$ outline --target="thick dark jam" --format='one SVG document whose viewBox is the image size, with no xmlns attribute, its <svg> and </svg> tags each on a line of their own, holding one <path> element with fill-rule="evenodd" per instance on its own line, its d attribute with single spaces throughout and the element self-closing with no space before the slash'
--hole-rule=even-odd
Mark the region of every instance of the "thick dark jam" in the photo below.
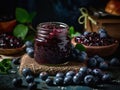
<svg viewBox="0 0 120 90">
<path fill-rule="evenodd" d="M 37 27 L 37 32 L 35 40 L 35 50 L 34 57 L 37 62 L 41 64 L 58 64 L 63 63 L 67 61 L 67 57 L 69 56 L 71 43 L 70 42 L 70 38 L 68 36 L 68 25 L 65 24 L 60 22 L 46 22 L 44 23 L 40 23 Z"/>
</svg>

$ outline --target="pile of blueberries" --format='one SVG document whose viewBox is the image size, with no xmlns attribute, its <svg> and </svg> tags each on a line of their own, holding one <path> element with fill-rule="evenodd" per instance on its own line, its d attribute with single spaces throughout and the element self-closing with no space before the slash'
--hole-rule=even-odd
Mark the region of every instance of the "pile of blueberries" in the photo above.
<svg viewBox="0 0 120 90">
<path fill-rule="evenodd" d="M 5 33 L 1 33 L 0 36 L 0 48 L 8 48 L 6 49 L 13 48 L 18 48 L 22 46 L 23 44 L 23 43 L 22 39 L 16 37 L 12 35 Z"/>
<path fill-rule="evenodd" d="M 81 85 L 94 86 L 105 83 L 109 83 L 112 82 L 112 78 L 113 79 L 111 74 L 109 73 L 105 73 L 100 70 L 101 69 L 94 68 L 96 69 L 91 69 L 87 67 L 81 67 L 79 71 L 77 72 L 73 71 L 69 71 L 66 73 L 58 72 L 55 76 L 51 76 L 46 72 L 41 72 L 39 75 L 40 82 L 39 82 L 40 85 L 41 80 L 43 81 L 41 82 L 45 82 L 48 86 L 61 86 L 76 85 Z M 25 79 L 26 83 L 27 81 L 28 86 L 28 90 L 33 90 L 37 89 L 37 86 L 38 82 L 35 81 L 35 77 L 32 72 L 29 68 L 25 68 L 22 70 L 22 74 Z M 23 83 L 23 79 L 19 77 L 20 78 L 14 78 L 12 81 L 13 85 L 16 87 L 21 87 Z"/>
<path fill-rule="evenodd" d="M 120 60 L 116 57 L 112 58 L 111 60 L 107 61 L 103 58 L 97 55 L 95 55 L 89 58 L 87 57 L 87 53 L 85 51 L 81 51 L 73 47 L 71 49 L 70 59 L 71 58 L 78 61 L 83 62 L 86 60 L 87 62 L 87 66 L 85 67 L 80 67 L 79 71 L 69 71 L 65 73 L 61 72 L 56 73 L 56 75 L 54 76 L 49 75 L 49 73 L 42 71 L 44 72 L 40 72 L 39 77 L 40 81 L 44 82 L 49 86 L 59 86 L 76 85 L 81 85 L 86 86 L 84 85 L 91 86 L 95 86 L 106 83 L 111 83 L 113 80 L 114 79 L 111 73 L 110 73 L 105 70 L 108 70 L 110 66 L 119 66 L 120 64 Z M 37 89 L 37 84 L 38 84 L 35 80 L 36 76 L 33 73 L 29 68 L 25 68 L 22 70 L 22 74 L 24 78 L 14 78 L 12 82 L 15 87 L 19 87 L 22 86 L 23 82 L 24 79 L 28 84 L 28 88 L 29 90 L 33 90 Z M 34 46 L 32 42 L 28 41 L 25 43 L 26 47 L 26 51 L 29 56 L 33 58 L 34 58 Z M 19 58 L 15 60 L 13 60 L 14 65 L 15 64 L 20 64 L 20 62 L 17 62 L 21 59 Z"/>
<path fill-rule="evenodd" d="M 75 41 L 78 43 L 79 43 L 89 46 L 106 46 L 112 44 L 116 42 L 116 40 L 109 36 L 106 30 L 105 30 L 101 28 L 101 29 L 97 31 L 99 32 L 91 32 L 85 31 L 82 35 L 75 37 Z"/>
</svg>

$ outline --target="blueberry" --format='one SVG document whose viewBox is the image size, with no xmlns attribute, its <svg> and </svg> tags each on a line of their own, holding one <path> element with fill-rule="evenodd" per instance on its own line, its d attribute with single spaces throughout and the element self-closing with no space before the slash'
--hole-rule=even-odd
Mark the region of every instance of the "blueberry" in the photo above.
<svg viewBox="0 0 120 90">
<path fill-rule="evenodd" d="M 101 69 L 93 69 L 92 74 L 99 77 L 102 77 L 103 73 L 102 73 Z"/>
<path fill-rule="evenodd" d="M 37 84 L 34 82 L 30 83 L 28 85 L 28 90 L 36 90 L 37 88 Z"/>
<path fill-rule="evenodd" d="M 54 83 L 55 85 L 59 85 L 59 86 L 63 85 L 63 83 L 64 79 L 60 77 L 56 77 L 55 79 L 54 77 Z"/>
<path fill-rule="evenodd" d="M 56 75 L 56 77 L 59 77 L 64 78 L 64 73 L 60 72 L 59 71 Z"/>
<path fill-rule="evenodd" d="M 93 86 L 95 83 L 95 79 L 93 75 L 86 75 L 84 78 L 84 83 L 89 86 Z"/>
<path fill-rule="evenodd" d="M 28 55 L 33 58 L 34 56 L 34 49 L 29 49 L 27 52 Z"/>
<path fill-rule="evenodd" d="M 76 73 L 76 74 L 73 78 L 73 83 L 76 84 L 80 84 L 83 78 L 83 75 L 80 73 Z"/>
<path fill-rule="evenodd" d="M 41 72 L 39 75 L 40 79 L 42 80 L 46 80 L 48 77 L 48 73 L 46 72 Z"/>
<path fill-rule="evenodd" d="M 85 62 L 83 61 L 87 60 L 87 56 L 86 52 L 82 51 L 83 52 L 79 52 L 81 53 L 77 55 L 77 60 L 81 62 Z"/>
<path fill-rule="evenodd" d="M 104 61 L 105 62 L 101 62 L 99 66 L 99 68 L 103 70 L 107 70 L 109 67 L 108 63 Z"/>
<path fill-rule="evenodd" d="M 48 86 L 52 86 L 53 84 L 53 78 L 48 77 L 45 81 L 45 82 Z"/>
<path fill-rule="evenodd" d="M 25 78 L 27 83 L 30 83 L 34 82 L 34 77 L 31 75 L 27 75 L 26 78 Z"/>
<path fill-rule="evenodd" d="M 120 63 L 119 59 L 115 57 L 116 58 L 112 58 L 109 63 L 110 63 L 111 66 L 116 66 L 120 65 Z"/>
<path fill-rule="evenodd" d="M 74 53 L 72 53 L 71 56 L 72 59 L 77 59 L 77 55 Z"/>
<path fill-rule="evenodd" d="M 26 47 L 26 52 L 28 52 L 30 50 L 34 50 L 34 48 L 32 47 Z"/>
<path fill-rule="evenodd" d="M 72 84 L 73 80 L 73 77 L 71 76 L 66 76 L 64 79 L 64 83 L 65 85 L 69 85 Z"/>
<path fill-rule="evenodd" d="M 88 36 L 86 35 L 90 34 L 90 32 L 86 31 L 83 33 L 84 36 Z"/>
<path fill-rule="evenodd" d="M 88 69 L 87 67 L 81 67 L 79 71 L 80 72 L 84 74 L 86 74 Z"/>
<path fill-rule="evenodd" d="M 18 87 L 22 86 L 22 79 L 20 78 L 15 78 L 12 80 L 12 84 L 16 87 Z"/>
<path fill-rule="evenodd" d="M 90 58 L 88 61 L 88 67 L 96 67 L 97 63 L 97 60 L 94 58 Z"/>
<path fill-rule="evenodd" d="M 94 59 L 95 57 L 98 63 L 99 65 L 100 63 L 105 61 L 102 57 L 98 56 L 99 57 L 95 56 L 94 55 Z"/>
<path fill-rule="evenodd" d="M 30 68 L 25 68 L 22 70 L 22 74 L 25 78 L 27 75 L 32 75 L 32 70 L 31 72 Z"/>
<path fill-rule="evenodd" d="M 81 62 L 85 62 L 83 61 L 87 60 L 87 56 L 83 54 L 79 54 L 77 57 L 77 60 Z"/>
<path fill-rule="evenodd" d="M 105 73 L 102 77 L 102 81 L 106 83 L 111 81 L 112 79 L 112 75 L 108 73 Z"/>
<path fill-rule="evenodd" d="M 73 71 L 68 71 L 66 74 L 66 76 L 72 76 L 73 77 L 76 73 Z"/>
<path fill-rule="evenodd" d="M 92 70 L 93 69 L 89 68 L 88 67 L 87 72 L 86 74 L 89 75 L 87 74 L 92 74 Z"/>
<path fill-rule="evenodd" d="M 106 30 L 105 30 L 101 28 L 101 29 L 98 30 L 99 35 L 101 33 L 107 33 Z"/>
<path fill-rule="evenodd" d="M 80 50 L 79 50 L 75 48 L 74 48 L 72 52 L 76 54 L 77 56 L 80 52 Z"/>
<path fill-rule="evenodd" d="M 30 41 L 26 41 L 25 43 L 26 47 L 33 47 L 33 43 Z"/>
<path fill-rule="evenodd" d="M 79 52 L 82 54 L 80 55 L 83 55 L 87 57 L 87 53 L 84 51 Z"/>
<path fill-rule="evenodd" d="M 107 34 L 105 33 L 100 33 L 100 38 L 107 38 Z"/>
<path fill-rule="evenodd" d="M 14 58 L 12 61 L 13 64 L 18 65 L 20 64 L 20 60 L 21 58 L 19 56 L 18 58 Z"/>
</svg>

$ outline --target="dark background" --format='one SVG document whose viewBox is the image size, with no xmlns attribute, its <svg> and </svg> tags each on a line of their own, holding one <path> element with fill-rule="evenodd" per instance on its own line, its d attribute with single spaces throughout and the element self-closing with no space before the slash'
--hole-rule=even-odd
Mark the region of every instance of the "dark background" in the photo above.
<svg viewBox="0 0 120 90">
<path fill-rule="evenodd" d="M 26 9 L 30 12 L 35 11 L 37 12 L 37 14 L 33 22 L 33 24 L 36 28 L 36 25 L 40 23 L 40 22 L 53 21 L 58 21 L 66 23 L 70 26 L 71 26 L 71 25 L 75 27 L 75 29 L 80 30 L 84 29 L 83 28 L 80 24 L 79 25 L 77 20 L 80 15 L 79 7 L 80 9 L 80 7 L 84 7 L 88 8 L 91 7 L 100 8 L 104 8 L 106 4 L 109 0 L 1 0 L 0 3 L 0 16 L 7 16 L 11 15 L 15 16 L 15 8 L 17 7 L 21 7 Z"/>
</svg>

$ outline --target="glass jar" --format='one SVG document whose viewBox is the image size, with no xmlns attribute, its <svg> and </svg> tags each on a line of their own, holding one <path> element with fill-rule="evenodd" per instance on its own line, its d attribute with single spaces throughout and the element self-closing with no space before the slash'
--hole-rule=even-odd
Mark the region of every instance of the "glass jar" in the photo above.
<svg viewBox="0 0 120 90">
<path fill-rule="evenodd" d="M 35 39 L 35 43 L 34 43 L 35 48 L 34 57 L 37 62 L 41 64 L 58 64 L 66 62 L 68 57 L 70 54 L 70 49 L 71 45 L 69 36 L 68 35 L 68 30 L 69 28 L 67 24 L 60 22 L 43 22 L 45 23 L 40 23 L 37 27 L 37 33 Z"/>
</svg>

